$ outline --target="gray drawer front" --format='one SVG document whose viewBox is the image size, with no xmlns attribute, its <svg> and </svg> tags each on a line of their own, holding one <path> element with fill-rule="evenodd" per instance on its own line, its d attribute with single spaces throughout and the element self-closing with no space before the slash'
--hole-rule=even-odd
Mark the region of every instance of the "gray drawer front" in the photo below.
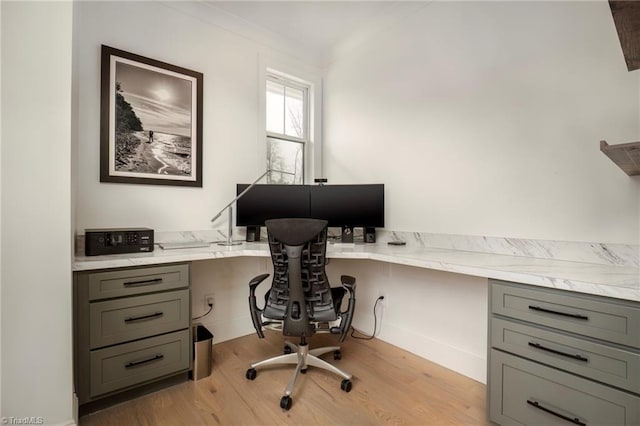
<svg viewBox="0 0 640 426">
<path fill-rule="evenodd" d="M 91 352 L 90 369 L 91 381 L 90 392 L 92 397 L 118 390 L 154 379 L 187 370 L 190 366 L 190 340 L 189 329 L 178 332 L 146 339 Z"/>
<path fill-rule="evenodd" d="M 181 290 L 92 303 L 90 307 L 90 348 L 93 349 L 173 331 L 189 327 L 190 320 L 189 297 L 189 289 Z"/>
<path fill-rule="evenodd" d="M 119 297 L 153 292 L 188 287 L 189 285 L 189 264 L 149 267 L 93 273 L 88 273 L 87 277 L 89 289 L 89 300 L 95 300 Z"/>
<path fill-rule="evenodd" d="M 547 330 L 497 318 L 491 318 L 491 346 L 518 355 L 595 380 L 640 394 L 640 353 L 624 350 Z"/>
<path fill-rule="evenodd" d="M 492 280 L 491 297 L 492 312 L 498 314 L 550 327 L 633 347 L 640 348 L 640 308 L 628 304 L 611 302 L 602 298 L 572 295 L 557 291 L 537 289 L 503 284 Z"/>
<path fill-rule="evenodd" d="M 558 425 L 565 426 L 572 423 L 558 415 L 577 420 L 587 425 L 638 425 L 640 421 L 640 398 L 542 365 L 494 350 L 491 353 L 490 402 L 490 416 L 491 420 L 502 425 Z"/>
</svg>

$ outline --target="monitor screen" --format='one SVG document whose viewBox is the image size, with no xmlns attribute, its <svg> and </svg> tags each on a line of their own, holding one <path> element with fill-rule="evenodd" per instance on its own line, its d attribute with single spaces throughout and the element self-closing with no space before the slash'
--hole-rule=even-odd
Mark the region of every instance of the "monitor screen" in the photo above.
<svg viewBox="0 0 640 426">
<path fill-rule="evenodd" d="M 314 218 L 328 220 L 329 226 L 336 227 L 340 226 L 357 227 L 384 227 L 384 184 L 370 184 L 368 185 L 324 185 L 311 187 L 311 197 L 310 216 Z"/>
<path fill-rule="evenodd" d="M 258 184 L 253 187 L 242 197 L 236 203 L 236 226 L 264 226 L 264 220 L 280 218 L 309 218 L 309 186 L 305 185 L 294 185 Z M 238 195 L 247 188 L 250 184 L 237 184 L 237 193 Z"/>
</svg>

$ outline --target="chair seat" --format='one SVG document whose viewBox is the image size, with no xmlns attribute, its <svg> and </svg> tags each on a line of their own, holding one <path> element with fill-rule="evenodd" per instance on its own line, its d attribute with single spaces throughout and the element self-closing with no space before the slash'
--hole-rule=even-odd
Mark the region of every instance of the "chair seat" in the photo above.
<svg viewBox="0 0 640 426">
<path fill-rule="evenodd" d="M 335 312 L 341 312 L 341 307 L 342 301 L 346 293 L 346 289 L 339 287 L 331 287 L 331 293 Z M 275 320 L 284 320 L 287 312 L 281 311 L 269 311 L 270 315 L 266 315 L 263 311 L 263 316 L 268 319 Z M 265 295 L 265 306 L 268 301 L 270 294 L 271 290 L 268 290 Z"/>
</svg>

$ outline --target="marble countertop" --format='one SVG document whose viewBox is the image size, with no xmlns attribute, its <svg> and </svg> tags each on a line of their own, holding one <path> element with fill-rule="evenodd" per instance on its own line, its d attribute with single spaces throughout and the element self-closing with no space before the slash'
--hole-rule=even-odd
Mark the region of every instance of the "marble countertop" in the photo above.
<svg viewBox="0 0 640 426">
<path fill-rule="evenodd" d="M 640 270 L 636 267 L 508 255 L 426 247 L 407 246 L 391 246 L 382 241 L 374 244 L 328 244 L 327 253 L 328 258 L 345 259 L 365 259 L 509 281 L 634 301 L 640 301 Z M 170 263 L 247 256 L 252 257 L 269 257 L 269 251 L 266 243 L 244 243 L 228 247 L 212 244 L 206 247 L 164 250 L 158 247 L 151 253 L 84 257 L 77 256 L 72 266 L 72 271 L 80 271 Z"/>
</svg>

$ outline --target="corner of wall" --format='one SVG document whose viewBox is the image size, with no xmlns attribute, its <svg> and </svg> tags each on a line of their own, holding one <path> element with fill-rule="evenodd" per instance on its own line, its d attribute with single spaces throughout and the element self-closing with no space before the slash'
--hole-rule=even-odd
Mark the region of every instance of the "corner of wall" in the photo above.
<svg viewBox="0 0 640 426">
<path fill-rule="evenodd" d="M 36 416 L 48 424 L 71 424 L 73 405 L 71 254 L 66 238 L 70 233 L 70 184 L 69 171 L 70 163 L 72 1 L 57 2 L 1 2 L 2 17 L 2 104 L 2 140 L 2 244 L 13 249 L 2 252 L 2 367 L 2 405 L 2 416 L 7 420 Z M 30 235 L 42 236 L 42 244 L 35 244 L 23 236 L 27 228 Z M 46 347 L 46 355 L 35 362 L 24 354 L 40 353 Z M 42 220 L 43 206 L 47 207 L 46 220 Z M 40 78 L 46 68 L 48 79 Z M 43 321 L 40 312 L 45 312 L 47 320 Z M 21 176 L 18 186 L 16 177 Z"/>
<path fill-rule="evenodd" d="M 73 24 L 72 33 L 71 81 L 71 121 L 70 160 L 71 164 L 70 173 L 70 181 L 71 185 L 70 190 L 70 222 L 71 256 L 73 257 L 76 252 L 76 206 L 78 174 L 78 156 L 79 138 L 78 117 L 79 101 L 78 64 L 79 58 L 77 46 L 78 42 L 76 36 L 79 16 L 78 18 L 77 2 L 73 2 L 72 19 Z"/>
<path fill-rule="evenodd" d="M 0 130 L 0 241 L 2 241 L 2 227 L 1 225 L 2 221 L 2 134 Z M 2 361 L 1 357 L 2 351 L 2 327 L 1 314 L 0 316 L 0 385 L 2 382 Z M 0 55 L 0 99 L 2 99 L 2 59 Z M 0 272 L 0 312 L 2 312 L 2 275 Z M 0 102 L 0 129 L 2 129 L 2 102 Z M 0 3 L 0 29 L 2 28 L 1 21 L 2 23 L 2 7 L 4 3 Z M 0 243 L 0 271 L 2 271 L 2 247 Z M 5 50 L 1 48 L 2 44 L 2 32 L 0 31 L 0 52 Z M 2 401 L 0 397 L 0 417 L 2 414 Z M 1 384 L 0 386 L 0 395 L 1 393 Z"/>
</svg>

